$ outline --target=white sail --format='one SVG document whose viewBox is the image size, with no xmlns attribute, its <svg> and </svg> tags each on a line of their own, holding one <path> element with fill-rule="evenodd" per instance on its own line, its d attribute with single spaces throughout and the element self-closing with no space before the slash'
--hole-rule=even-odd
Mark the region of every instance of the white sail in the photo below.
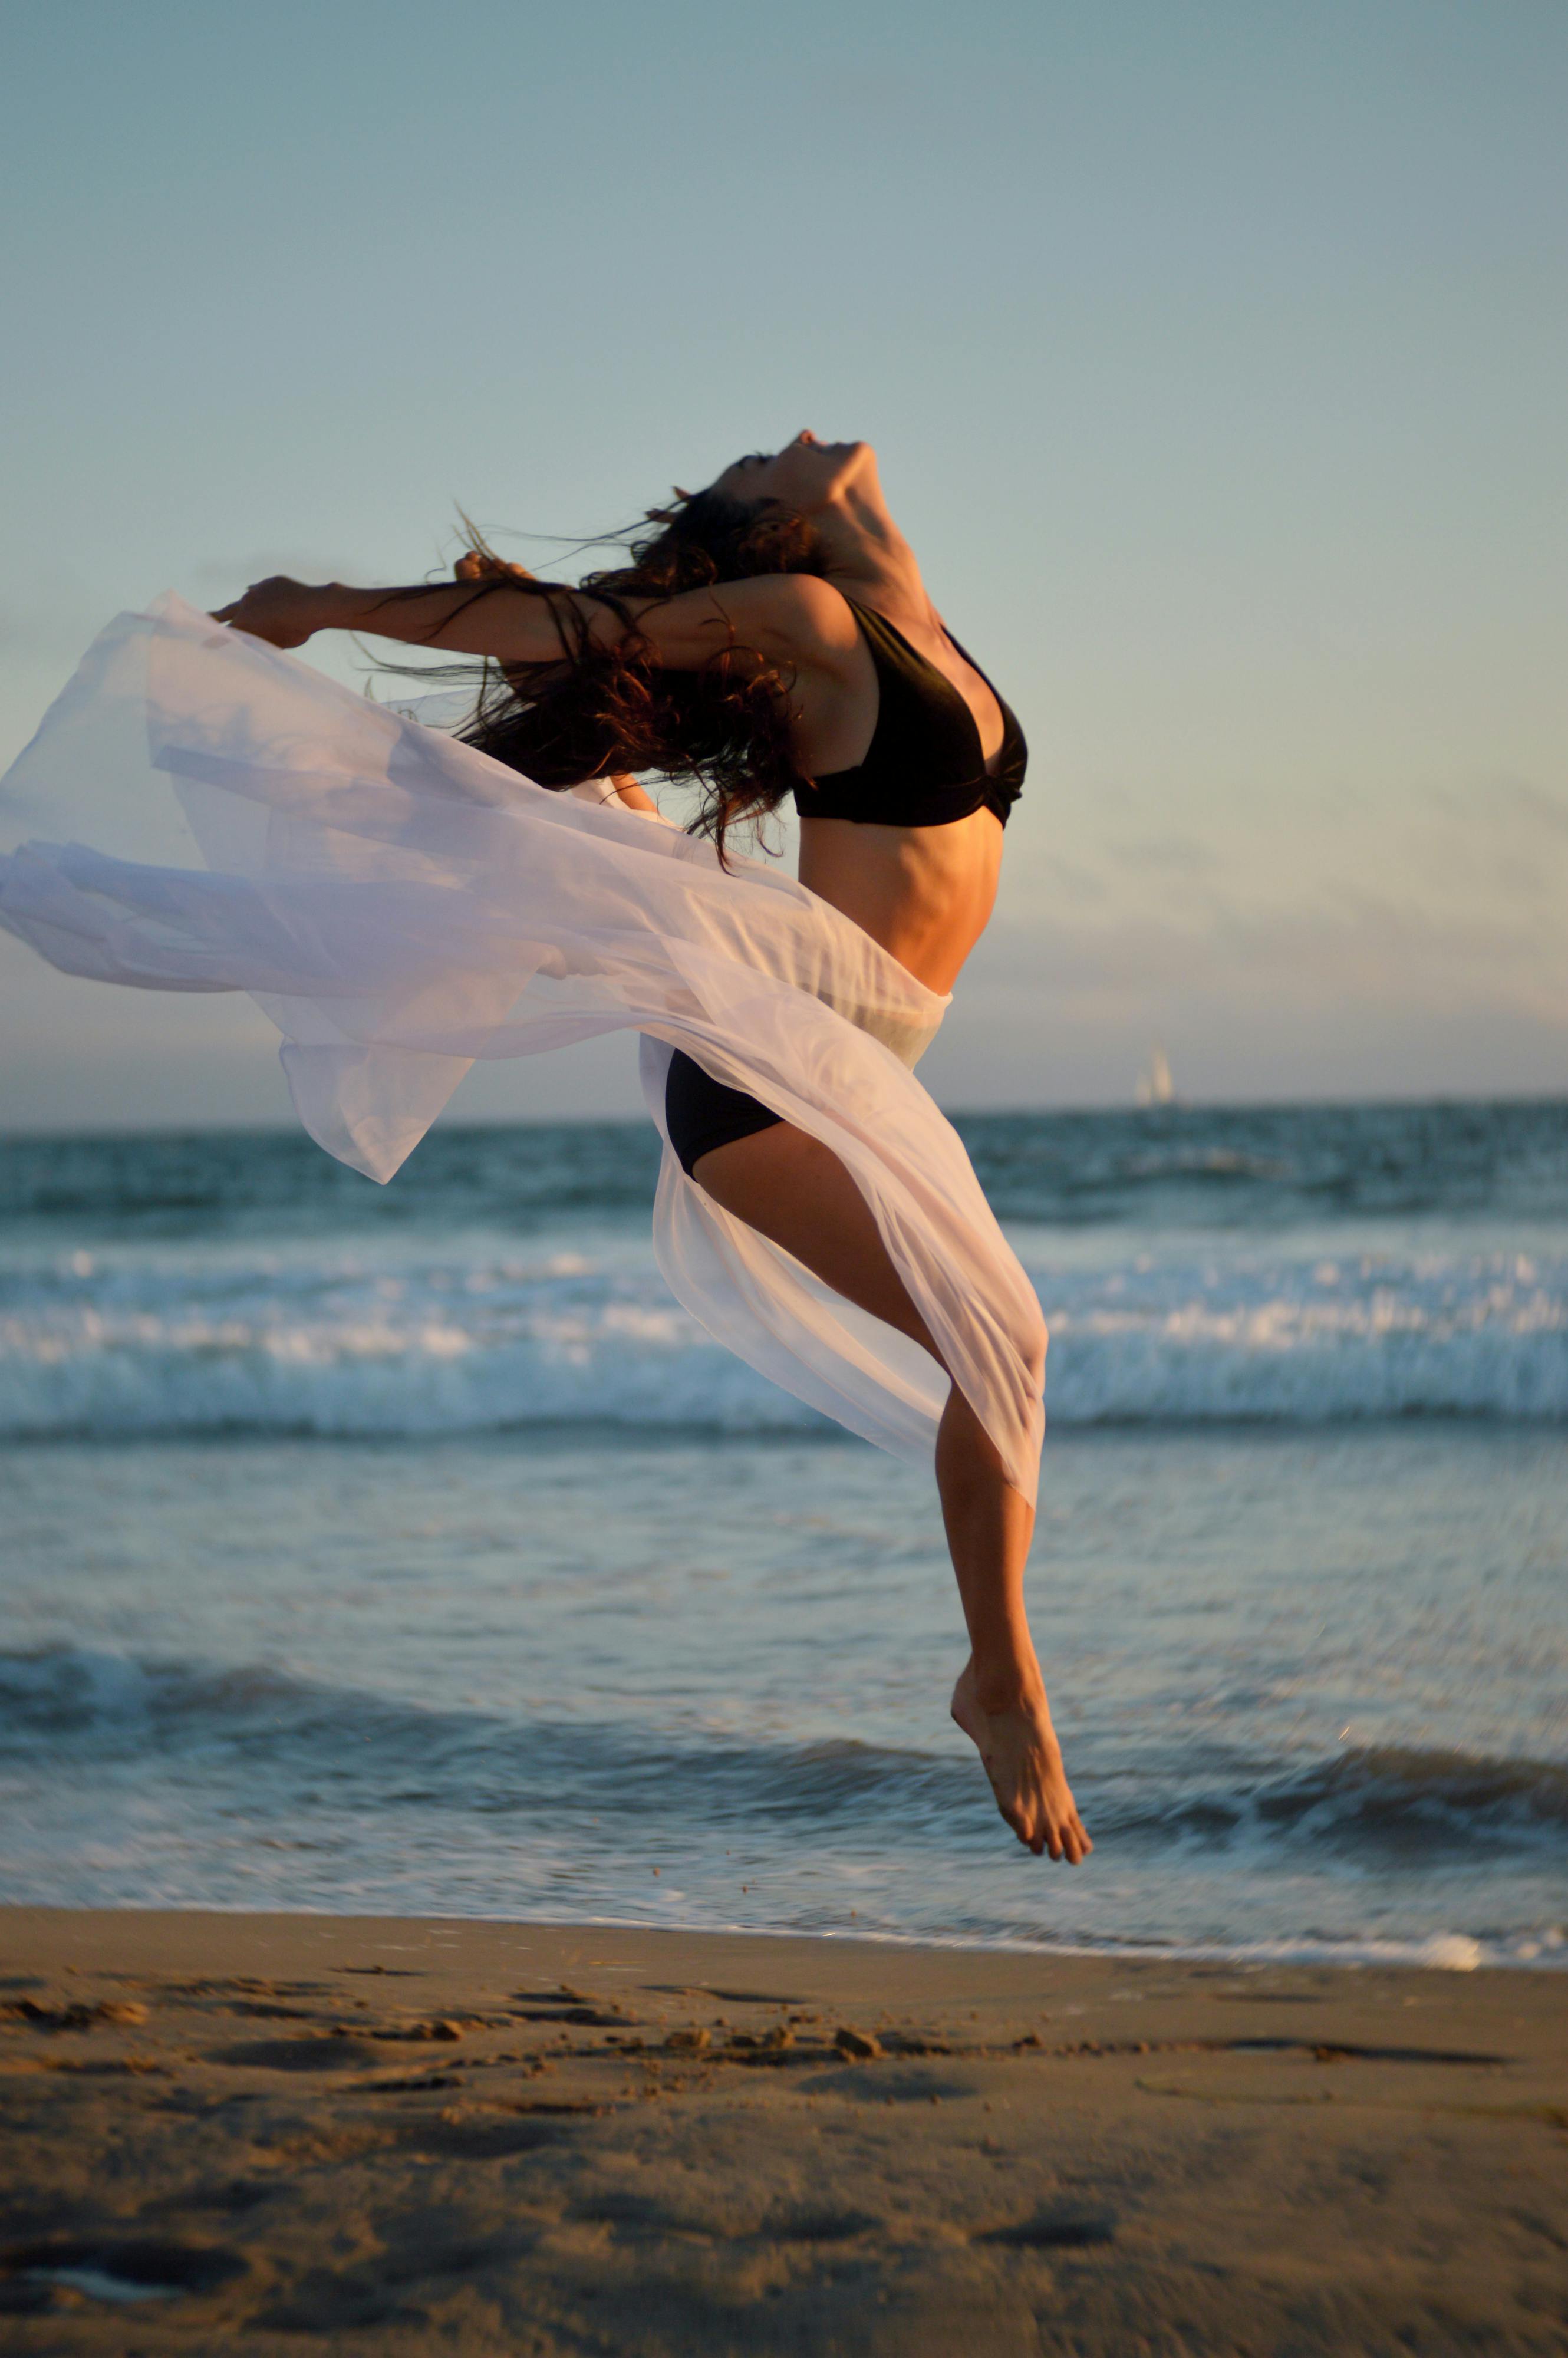
<svg viewBox="0 0 1568 2358">
<path fill-rule="evenodd" d="M 1175 1093 L 1168 1059 L 1162 1046 L 1155 1044 L 1151 1050 L 1148 1063 L 1136 1086 L 1135 1102 L 1141 1108 L 1169 1105 L 1174 1101 Z"/>
</svg>

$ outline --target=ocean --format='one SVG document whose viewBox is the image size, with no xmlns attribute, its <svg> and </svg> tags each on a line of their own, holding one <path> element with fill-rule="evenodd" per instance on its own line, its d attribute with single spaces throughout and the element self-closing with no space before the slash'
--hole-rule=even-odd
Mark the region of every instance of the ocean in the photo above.
<svg viewBox="0 0 1568 2358">
<path fill-rule="evenodd" d="M 645 1124 L 440 1128 L 384 1191 L 286 1132 L 124 1136 L 0 1143 L 0 1898 L 38 1903 L 300 1909 L 746 1927 L 988 1944 L 1552 1967 L 1568 1952 L 1568 1101 L 964 1116 L 958 1125 L 1050 1319 L 1047 1444 L 1031 1606 L 1071 1777 L 1098 1850 L 1077 1872 L 1029 1859 L 1008 1836 L 945 1703 L 965 1649 L 930 1479 L 848 1438 L 728 1357 L 665 1294 L 647 1240 L 656 1150 Z"/>
</svg>

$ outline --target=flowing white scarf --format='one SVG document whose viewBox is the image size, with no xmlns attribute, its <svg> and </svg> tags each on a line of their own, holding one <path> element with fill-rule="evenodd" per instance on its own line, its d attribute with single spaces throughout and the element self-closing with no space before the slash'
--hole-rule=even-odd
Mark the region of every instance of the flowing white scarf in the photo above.
<svg viewBox="0 0 1568 2358">
<path fill-rule="evenodd" d="M 947 1006 L 847 917 L 789 877 L 752 860 L 721 868 L 712 846 L 598 796 L 550 792 L 401 710 L 357 697 L 290 654 L 212 621 L 170 593 L 102 633 L 6 780 L 47 799 L 89 768 L 126 795 L 170 783 L 208 865 L 205 871 L 114 860 L 81 845 L 27 844 L 0 862 L 0 923 L 68 973 L 146 989 L 247 991 L 283 1033 L 282 1061 L 301 1122 L 326 1150 L 378 1182 L 392 1178 L 475 1059 L 519 1057 L 618 1030 L 638 1031 L 648 1109 L 663 1134 L 664 1078 L 675 1046 L 829 1147 L 849 1169 L 949 1369 L 997 1445 L 1010 1481 L 1033 1500 L 1042 1432 L 1043 1321 L 1033 1291 L 990 1212 L 960 1140 L 912 1072 Z M 675 1295 L 736 1355 L 817 1409 L 893 1454 L 928 1462 L 947 1386 L 925 1351 L 822 1286 L 799 1262 L 724 1211 L 685 1176 L 666 1140 L 654 1216 L 656 1256 Z"/>
</svg>

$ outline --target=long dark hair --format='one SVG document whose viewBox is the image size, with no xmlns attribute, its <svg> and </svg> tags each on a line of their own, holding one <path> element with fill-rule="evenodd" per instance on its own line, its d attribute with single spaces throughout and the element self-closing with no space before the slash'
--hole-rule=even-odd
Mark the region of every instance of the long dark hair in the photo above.
<svg viewBox="0 0 1568 2358">
<path fill-rule="evenodd" d="M 741 503 L 708 490 L 647 512 L 643 525 L 623 538 L 630 562 L 587 574 L 577 587 L 538 579 L 499 558 L 465 516 L 465 538 L 487 569 L 472 586 L 476 599 L 508 585 L 548 602 L 566 651 L 559 660 L 524 665 L 482 665 L 473 716 L 459 736 L 545 787 L 560 788 L 614 773 L 646 773 L 698 784 L 702 799 L 689 831 L 713 839 L 722 859 L 730 828 L 765 817 L 802 779 L 788 741 L 787 676 L 760 653 L 731 639 L 698 670 L 669 670 L 659 664 L 627 604 L 757 575 L 824 572 L 827 559 L 808 520 L 772 503 Z M 611 610 L 625 628 L 611 644 L 596 644 L 576 598 L 587 594 Z M 424 667 L 422 676 L 474 678 L 472 665 Z"/>
</svg>

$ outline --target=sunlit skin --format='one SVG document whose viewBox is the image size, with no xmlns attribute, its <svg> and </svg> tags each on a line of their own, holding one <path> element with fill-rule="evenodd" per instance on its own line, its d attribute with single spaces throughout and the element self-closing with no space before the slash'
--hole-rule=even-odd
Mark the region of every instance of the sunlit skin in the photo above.
<svg viewBox="0 0 1568 2358">
<path fill-rule="evenodd" d="M 734 639 L 759 649 L 786 677 L 792 750 L 802 773 L 819 776 L 857 765 L 868 752 L 878 719 L 878 675 L 845 595 L 883 614 L 969 704 L 988 766 L 999 753 L 1004 727 L 994 694 L 948 639 L 911 548 L 889 512 L 870 444 L 826 442 L 806 430 L 777 452 L 742 457 L 718 476 L 714 488 L 746 502 L 772 502 L 809 517 L 828 557 L 825 576 L 765 575 L 633 607 L 642 632 L 665 665 L 691 669 Z M 1022 1586 L 1034 1516 L 956 1384 L 939 1425 L 935 1468 L 971 1650 L 950 1702 L 953 1717 L 977 1747 L 1004 1819 L 1029 1850 L 1076 1864 L 1093 1848 L 1072 1799 L 1027 1618 Z M 801 820 L 799 877 L 807 887 L 843 912 L 933 990 L 947 993 L 989 920 L 997 891 L 1004 830 L 983 808 L 948 826 L 904 827 L 814 817 Z M 868 1206 L 845 1166 L 819 1141 L 781 1123 L 701 1156 L 694 1176 L 720 1205 L 804 1261 L 829 1286 L 941 1357 L 884 1246 Z M 350 629 L 522 665 L 558 656 L 562 640 L 545 603 L 504 586 L 464 607 L 485 560 L 470 557 L 458 567 L 459 582 L 378 608 L 384 591 L 269 579 L 219 611 L 218 618 L 281 647 L 298 646 L 321 628 Z M 608 611 L 585 599 L 579 609 L 597 637 L 611 640 L 622 627 Z M 633 807 L 653 807 L 635 781 L 617 779 L 617 790 Z"/>
</svg>

